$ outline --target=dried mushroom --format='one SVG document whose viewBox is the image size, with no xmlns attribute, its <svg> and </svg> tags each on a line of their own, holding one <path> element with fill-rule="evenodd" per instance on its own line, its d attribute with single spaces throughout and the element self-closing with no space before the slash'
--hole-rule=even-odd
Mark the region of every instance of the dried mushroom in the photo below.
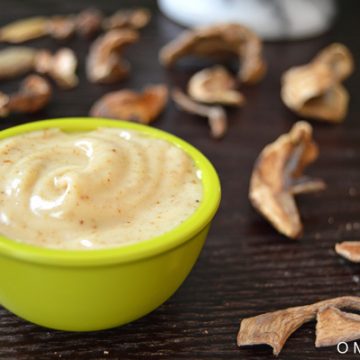
<svg viewBox="0 0 360 360">
<path fill-rule="evenodd" d="M 14 21 L 0 28 L 0 41 L 17 44 L 42 37 L 48 35 L 59 40 L 64 40 L 69 38 L 76 32 L 84 37 L 90 38 L 102 30 L 125 29 L 139 30 L 148 24 L 151 18 L 151 14 L 149 10 L 144 8 L 139 8 L 124 10 L 119 10 L 109 17 L 105 18 L 100 10 L 93 8 L 88 8 L 75 15 L 58 15 L 50 17 L 46 17 L 38 16 Z"/>
<path fill-rule="evenodd" d="M 336 81 L 340 82 L 345 80 L 347 78 L 353 73 L 354 69 L 354 61 L 351 53 L 349 49 L 344 45 L 340 43 L 333 43 L 325 48 L 319 52 L 313 60 L 312 63 L 319 64 L 323 64 L 330 68 Z"/>
<path fill-rule="evenodd" d="M 42 37 L 48 35 L 59 40 L 64 40 L 70 38 L 76 31 L 82 36 L 87 37 L 91 37 L 102 29 L 103 23 L 103 15 L 98 9 L 90 8 L 82 11 L 77 15 L 58 15 L 50 17 L 33 17 L 15 21 L 1 28 L 0 29 L 0 41 L 12 43 L 20 43 Z"/>
<path fill-rule="evenodd" d="M 153 85 L 145 88 L 142 93 L 135 92 L 130 90 L 121 90 L 109 93 L 100 98 L 93 106 L 90 111 L 90 116 L 99 117 L 113 118 L 138 122 L 144 124 L 148 124 L 155 120 L 163 110 L 166 104 L 168 96 L 168 92 L 165 85 Z"/>
<path fill-rule="evenodd" d="M 13 78 L 27 73 L 33 69 L 36 57 L 37 51 L 29 47 L 16 46 L 12 46 L 2 50 L 0 50 L 0 80 Z"/>
<path fill-rule="evenodd" d="M 315 161 L 318 156 L 318 148 L 312 138 L 312 127 L 307 123 L 302 121 L 296 123 L 288 134 L 282 135 L 274 142 L 268 145 L 263 149 L 256 162 L 253 171 L 250 183 L 249 197 L 252 204 L 279 232 L 290 238 L 298 238 L 302 233 L 303 228 L 298 210 L 295 202 L 294 195 L 303 193 L 312 192 L 324 189 L 325 185 L 323 181 L 309 178 L 302 175 L 303 171 L 307 165 Z"/>
<path fill-rule="evenodd" d="M 320 99 L 319 97 L 309 100 L 302 108 L 300 114 L 305 117 L 329 121 L 330 122 L 337 122 L 341 121 L 346 117 L 349 98 L 348 94 L 346 90 L 342 85 L 339 84 L 334 86 L 331 90 L 328 90 Z"/>
<path fill-rule="evenodd" d="M 58 50 L 53 56 L 49 50 L 39 50 L 28 47 L 14 46 L 0 51 L 0 79 L 7 79 L 19 76 L 29 72 L 33 70 L 39 73 L 48 75 L 54 79 L 61 88 L 71 88 L 77 85 L 78 79 L 75 73 L 77 65 L 77 60 L 75 54 L 71 49 L 65 48 Z"/>
<path fill-rule="evenodd" d="M 328 307 L 343 308 L 347 308 L 356 310 L 360 310 L 360 297 L 349 296 L 345 296 L 322 301 L 309 305 L 295 307 L 268 313 L 249 318 L 243 319 L 241 322 L 237 338 L 237 346 L 259 345 L 264 344 L 272 346 L 274 355 L 278 355 L 282 349 L 289 336 L 298 329 L 301 325 L 314 319 L 317 313 L 323 309 Z"/>
<path fill-rule="evenodd" d="M 68 39 L 74 34 L 75 30 L 75 25 L 74 18 L 71 16 L 53 16 L 48 20 L 47 27 L 47 34 L 54 38 L 58 40 L 64 40 Z"/>
<path fill-rule="evenodd" d="M 120 10 L 116 12 L 111 16 L 109 18 L 105 19 L 103 25 L 105 29 L 110 30 L 112 29 L 129 28 L 138 30 L 146 26 L 149 22 L 151 18 L 151 14 L 150 11 L 144 8 L 137 8 L 133 9 L 125 10 Z"/>
<path fill-rule="evenodd" d="M 360 263 L 360 241 L 344 241 L 344 242 L 336 244 L 335 249 L 336 253 L 349 260 L 353 262 Z"/>
<path fill-rule="evenodd" d="M 238 74 L 238 78 L 242 83 L 251 84 L 258 82 L 262 79 L 266 71 L 266 65 L 262 53 L 262 42 L 256 34 L 246 27 L 238 24 L 218 24 L 186 31 L 177 38 L 165 46 L 160 53 L 160 62 L 165 66 L 171 66 L 181 58 L 188 55 L 209 56 L 214 56 L 228 54 L 237 56 L 241 64 Z"/>
<path fill-rule="evenodd" d="M 8 105 L 9 101 L 9 96 L 4 93 L 0 92 L 0 117 L 6 117 L 9 113 Z"/>
<path fill-rule="evenodd" d="M 346 116 L 349 97 L 347 90 L 341 85 L 341 81 L 347 78 L 353 71 L 354 66 L 352 56 L 350 52 L 344 45 L 335 43 L 322 50 L 314 59 L 313 61 L 306 65 L 292 68 L 285 72 L 282 78 L 282 84 L 281 97 L 286 106 L 302 116 L 330 122 L 342 122 Z"/>
<path fill-rule="evenodd" d="M 349 342 L 360 338 L 360 315 L 344 312 L 334 307 L 328 307 L 321 310 L 317 313 L 316 338 L 315 347 L 323 347 L 336 345 L 341 342 Z"/>
<path fill-rule="evenodd" d="M 194 100 L 205 103 L 217 103 L 227 105 L 240 106 L 244 104 L 245 100 L 244 96 L 239 91 L 235 90 L 236 86 L 236 82 L 232 75 L 222 66 L 214 66 L 214 67 L 202 70 L 194 74 L 189 81 L 188 86 L 188 93 Z"/>
<path fill-rule="evenodd" d="M 0 41 L 4 42 L 13 43 L 15 44 L 38 38 L 46 35 L 47 33 L 48 18 L 44 17 L 33 17 L 14 21 L 0 28 Z"/>
<path fill-rule="evenodd" d="M 88 79 L 92 82 L 97 83 L 113 83 L 121 80 L 127 76 L 130 69 L 130 65 L 126 60 L 122 58 L 122 52 L 124 47 L 137 41 L 138 39 L 138 33 L 135 31 L 127 29 L 121 30 L 112 30 L 97 39 L 91 46 L 86 65 Z"/>
<path fill-rule="evenodd" d="M 95 8 L 89 8 L 80 12 L 77 16 L 75 21 L 76 25 L 76 29 L 81 36 L 89 38 L 93 36 L 101 30 L 102 26 L 103 19 L 103 15 L 101 11 Z"/>
<path fill-rule="evenodd" d="M 0 29 L 0 41 L 17 44 L 32 40 L 48 35 L 61 40 L 69 38 L 74 32 L 74 23 L 71 16 L 55 16 L 51 17 L 33 17 L 15 21 L 1 28 Z"/>
<path fill-rule="evenodd" d="M 179 108 L 189 113 L 205 117 L 208 119 L 212 137 L 217 139 L 222 138 L 225 134 L 227 130 L 227 119 L 226 114 L 223 108 L 219 106 L 209 106 L 197 103 L 190 98 L 188 96 L 178 89 L 174 89 L 172 93 L 172 98 Z"/>
<path fill-rule="evenodd" d="M 51 54 L 48 50 L 43 50 L 39 51 L 36 57 L 35 70 L 40 73 L 49 75 L 61 88 L 65 89 L 69 89 L 77 86 L 78 82 L 78 77 L 76 76 L 77 60 L 75 53 L 71 49 L 67 48 L 63 48 L 58 50 L 55 54 Z"/>
<path fill-rule="evenodd" d="M 273 354 L 278 356 L 289 336 L 305 323 L 311 320 L 315 317 L 316 311 L 311 306 L 301 306 L 259 315 L 255 317 L 242 319 L 240 329 L 237 338 L 237 346 L 243 346 L 267 344 L 273 348 Z"/>
<path fill-rule="evenodd" d="M 0 92 L 0 116 L 4 117 L 14 112 L 29 113 L 37 112 L 46 106 L 50 100 L 52 95 L 52 90 L 49 82 L 45 79 L 38 75 L 28 75 L 21 84 L 19 91 L 17 93 L 10 95 L 6 95 Z"/>
</svg>

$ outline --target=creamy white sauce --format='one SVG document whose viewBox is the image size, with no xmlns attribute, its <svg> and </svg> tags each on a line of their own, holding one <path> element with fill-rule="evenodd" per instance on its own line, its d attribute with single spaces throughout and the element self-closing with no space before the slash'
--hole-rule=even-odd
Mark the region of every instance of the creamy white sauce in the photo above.
<svg viewBox="0 0 360 360">
<path fill-rule="evenodd" d="M 171 230 L 185 220 L 196 210 L 202 198 L 203 189 L 199 174 L 192 159 L 181 149 L 166 141 L 143 135 L 139 132 L 112 128 L 102 128 L 91 132 L 81 133 L 65 133 L 57 129 L 52 129 L 24 134 L 0 141 L 0 233 L 12 239 L 27 243 L 51 248 L 74 249 L 88 249 L 112 247 L 147 240 Z"/>
</svg>

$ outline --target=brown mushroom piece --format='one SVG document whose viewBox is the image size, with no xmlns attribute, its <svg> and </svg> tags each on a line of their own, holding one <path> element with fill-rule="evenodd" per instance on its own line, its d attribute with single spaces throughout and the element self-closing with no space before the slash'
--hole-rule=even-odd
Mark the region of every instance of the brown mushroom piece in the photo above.
<svg viewBox="0 0 360 360">
<path fill-rule="evenodd" d="M 241 346 L 260 345 L 265 344 L 271 346 L 273 349 L 273 354 L 278 356 L 290 335 L 305 323 L 312 320 L 316 314 L 316 310 L 310 305 L 306 306 L 301 306 L 268 313 L 249 318 L 243 319 L 241 323 L 237 338 L 237 346 Z"/>
<path fill-rule="evenodd" d="M 274 142 L 266 146 L 262 151 L 256 161 L 251 178 L 250 183 L 249 198 L 252 204 L 279 232 L 290 238 L 297 238 L 302 234 L 303 228 L 298 210 L 295 202 L 294 195 L 304 193 L 312 192 L 321 190 L 325 188 L 325 184 L 322 180 L 312 179 L 302 175 L 303 171 L 307 165 L 315 161 L 318 156 L 318 148 L 312 138 L 312 127 L 304 121 L 300 121 L 295 124 L 288 134 L 282 135 Z"/>
<path fill-rule="evenodd" d="M 144 8 L 134 8 L 136 9 L 119 10 L 112 15 L 108 18 L 104 20 L 103 24 L 104 28 L 108 30 L 115 29 L 128 28 L 138 30 L 146 26 L 149 22 L 151 18 L 151 14 L 149 10 Z"/>
<path fill-rule="evenodd" d="M 245 346 L 266 344 L 272 347 L 274 355 L 278 355 L 282 349 L 285 343 L 292 333 L 305 323 L 313 320 L 318 312 L 327 307 L 346 308 L 356 310 L 360 310 L 360 297 L 350 296 L 346 296 L 325 300 L 309 305 L 294 307 L 263 314 L 254 317 L 246 318 L 241 321 L 240 327 L 237 338 L 237 346 Z"/>
<path fill-rule="evenodd" d="M 138 33 L 135 31 L 127 29 L 121 30 L 112 30 L 96 39 L 91 46 L 86 65 L 87 76 L 90 82 L 97 83 L 113 83 L 124 79 L 128 74 L 130 70 L 130 65 L 126 60 L 122 58 L 122 52 L 126 46 L 135 42 L 138 40 Z"/>
<path fill-rule="evenodd" d="M 16 93 L 11 95 L 7 95 L 3 93 L 0 93 L 0 116 L 4 117 L 9 115 L 11 113 L 33 113 L 38 111 L 45 107 L 51 99 L 52 93 L 51 87 L 48 81 L 39 75 L 28 75 L 21 84 L 19 91 Z"/>
<path fill-rule="evenodd" d="M 0 80 L 4 79 L 8 79 L 23 75 L 27 73 L 33 69 L 36 58 L 37 50 L 33 49 L 29 47 L 19 46 L 11 46 L 0 51 Z"/>
<path fill-rule="evenodd" d="M 17 44 L 32 40 L 48 35 L 56 39 L 61 40 L 68 39 L 74 32 L 75 28 L 73 18 L 72 16 L 54 16 L 52 17 L 35 17 L 27 18 L 15 21 L 6 25 L 0 29 L 0 41 Z"/>
<path fill-rule="evenodd" d="M 47 35 L 48 18 L 38 16 L 40 17 L 32 17 L 14 21 L 0 28 L 0 41 L 16 44 L 24 42 L 38 38 Z"/>
<path fill-rule="evenodd" d="M 54 79 L 58 86 L 64 89 L 70 89 L 75 87 L 78 83 L 78 77 L 76 76 L 77 60 L 75 53 L 71 49 L 67 48 L 63 48 L 58 50 L 55 54 L 51 54 L 48 50 L 39 51 L 36 57 L 35 66 L 35 70 L 40 73 L 49 75 L 53 79 Z"/>
<path fill-rule="evenodd" d="M 318 348 L 336 345 L 341 342 L 349 342 L 360 338 L 360 315 L 355 314 L 342 311 L 334 307 L 328 307 L 321 310 L 317 313 L 316 338 L 315 346 Z"/>
<path fill-rule="evenodd" d="M 347 90 L 342 86 L 341 81 L 345 80 L 353 71 L 354 65 L 353 59 L 349 50 L 342 44 L 335 43 L 322 50 L 309 64 L 291 68 L 285 72 L 282 78 L 282 83 L 281 96 L 285 105 L 299 115 L 315 119 L 336 123 L 343 121 L 346 115 L 347 111 L 349 96 Z"/>
<path fill-rule="evenodd" d="M 212 137 L 216 139 L 220 139 L 226 134 L 227 128 L 227 119 L 226 114 L 224 110 L 221 106 L 211 106 L 200 104 L 194 101 L 179 89 L 174 89 L 172 92 L 172 98 L 179 108 L 184 111 L 207 118 L 210 128 Z"/>
<path fill-rule="evenodd" d="M 2 92 L 0 92 L 0 117 L 6 117 L 9 113 L 8 105 L 9 103 L 9 96 Z"/>
<path fill-rule="evenodd" d="M 149 124 L 155 120 L 163 110 L 167 102 L 168 94 L 166 86 L 160 84 L 146 87 L 141 94 L 131 90 L 120 90 L 106 94 L 94 103 L 90 111 L 90 116 L 112 118 L 137 122 L 144 124 Z"/>
<path fill-rule="evenodd" d="M 48 20 L 47 25 L 47 34 L 54 38 L 58 40 L 66 40 L 72 37 L 75 32 L 75 24 L 74 17 L 72 16 L 53 16 Z"/>
<path fill-rule="evenodd" d="M 95 8 L 89 8 L 80 12 L 76 17 L 75 24 L 76 22 L 76 29 L 78 33 L 82 36 L 87 38 L 91 38 L 101 30 L 102 26 L 103 19 L 103 15 L 101 11 Z"/>
<path fill-rule="evenodd" d="M 233 76 L 222 66 L 216 66 L 202 70 L 194 74 L 190 79 L 188 85 L 188 93 L 193 99 L 200 102 L 213 104 L 214 103 L 233 106 L 240 106 L 244 104 L 245 100 L 244 96 L 240 92 L 236 90 L 236 82 Z"/>
<path fill-rule="evenodd" d="M 262 53 L 262 43 L 258 36 L 252 31 L 246 27 L 238 24 L 224 23 L 194 29 L 185 31 L 178 37 L 161 49 L 160 54 L 160 61 L 164 66 L 168 67 L 174 64 L 181 58 L 188 55 L 208 56 L 229 55 L 236 55 L 241 65 L 238 74 L 238 78 L 242 83 L 249 84 L 254 84 L 261 80 L 265 74 L 266 70 L 266 65 Z"/>
<path fill-rule="evenodd" d="M 352 55 L 349 49 L 344 45 L 340 43 L 333 43 L 322 50 L 316 55 L 312 62 L 312 63 L 317 64 L 324 64 L 330 68 L 333 74 L 335 80 L 340 82 L 345 80 L 347 78 L 353 73 L 354 69 L 354 60 Z"/>
<path fill-rule="evenodd" d="M 352 262 L 359 263 L 360 263 L 360 241 L 345 241 L 340 243 L 336 244 L 335 249 L 336 253 L 343 257 Z"/>
</svg>

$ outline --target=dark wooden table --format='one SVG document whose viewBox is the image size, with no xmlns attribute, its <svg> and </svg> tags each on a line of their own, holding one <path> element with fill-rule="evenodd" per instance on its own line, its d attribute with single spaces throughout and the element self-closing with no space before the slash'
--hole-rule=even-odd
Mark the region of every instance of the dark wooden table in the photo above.
<svg viewBox="0 0 360 360">
<path fill-rule="evenodd" d="M 300 197 L 298 202 L 305 226 L 305 236 L 299 241 L 289 241 L 278 234 L 252 208 L 247 198 L 250 173 L 255 159 L 262 148 L 282 133 L 286 132 L 297 119 L 282 104 L 279 95 L 281 73 L 290 66 L 305 63 L 322 47 L 334 41 L 340 41 L 348 45 L 358 60 L 360 53 L 359 28 L 359 1 L 342 1 L 337 21 L 331 32 L 321 37 L 302 42 L 265 44 L 265 54 L 270 68 L 266 78 L 258 86 L 243 88 L 249 103 L 242 109 L 230 111 L 230 129 L 226 138 L 219 142 L 209 139 L 206 120 L 178 112 L 170 102 L 165 112 L 154 125 L 184 138 L 202 150 L 213 162 L 221 177 L 223 192 L 222 203 L 201 256 L 189 277 L 173 297 L 150 315 L 123 327 L 101 332 L 79 333 L 52 331 L 25 322 L 5 310 L 0 308 L 0 360 L 84 359 L 88 360 L 109 359 L 263 359 L 273 358 L 269 347 L 238 349 L 235 345 L 240 318 L 290 306 L 305 304 L 340 295 L 360 295 L 360 266 L 348 263 L 334 253 L 334 244 L 341 240 L 360 239 L 360 103 L 359 98 L 360 78 L 359 71 L 345 83 L 351 94 L 349 114 L 344 124 L 334 126 L 314 122 L 315 137 L 320 146 L 321 152 L 319 160 L 308 172 L 326 180 L 328 187 L 325 192 Z M 80 87 L 67 92 L 57 90 L 50 106 L 39 114 L 28 116 L 13 116 L 0 122 L 2 128 L 33 120 L 57 117 L 86 115 L 92 103 L 102 94 L 110 90 L 129 87 L 137 89 L 148 83 L 166 82 L 170 85 L 184 86 L 189 76 L 201 66 L 187 63 L 171 71 L 162 70 L 158 62 L 157 55 L 159 48 L 182 30 L 162 16 L 153 1 L 97 1 L 91 2 L 109 14 L 120 6 L 144 5 L 153 9 L 154 14 L 150 25 L 142 31 L 141 41 L 128 49 L 127 54 L 133 66 L 132 76 L 121 84 L 109 86 L 89 85 L 84 74 L 84 59 L 90 42 L 76 38 L 65 44 L 76 50 L 80 58 Z M 11 20 L 38 14 L 58 14 L 75 12 L 87 6 L 90 1 L 0 0 L 0 25 Z M 319 350 L 314 347 L 314 323 L 309 323 L 296 332 L 288 341 L 278 359 L 327 359 L 360 358 L 360 354 L 339 355 L 334 347 Z M 61 45 L 49 39 L 33 41 L 32 46 L 56 48 Z M 0 91 L 14 90 L 20 81 L 16 80 L 1 84 Z"/>
</svg>

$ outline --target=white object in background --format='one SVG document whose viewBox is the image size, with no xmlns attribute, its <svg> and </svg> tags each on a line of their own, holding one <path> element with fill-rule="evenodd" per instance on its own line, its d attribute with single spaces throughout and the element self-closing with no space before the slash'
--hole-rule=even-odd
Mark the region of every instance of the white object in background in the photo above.
<svg viewBox="0 0 360 360">
<path fill-rule="evenodd" d="M 264 40 L 301 39 L 318 35 L 324 32 L 330 27 L 336 11 L 334 0 L 192 0 L 188 1 L 180 0 L 158 0 L 159 6 L 163 13 L 168 17 L 178 23 L 190 27 L 205 25 L 222 22 L 233 22 L 240 23 L 249 27 L 259 34 Z"/>
</svg>

